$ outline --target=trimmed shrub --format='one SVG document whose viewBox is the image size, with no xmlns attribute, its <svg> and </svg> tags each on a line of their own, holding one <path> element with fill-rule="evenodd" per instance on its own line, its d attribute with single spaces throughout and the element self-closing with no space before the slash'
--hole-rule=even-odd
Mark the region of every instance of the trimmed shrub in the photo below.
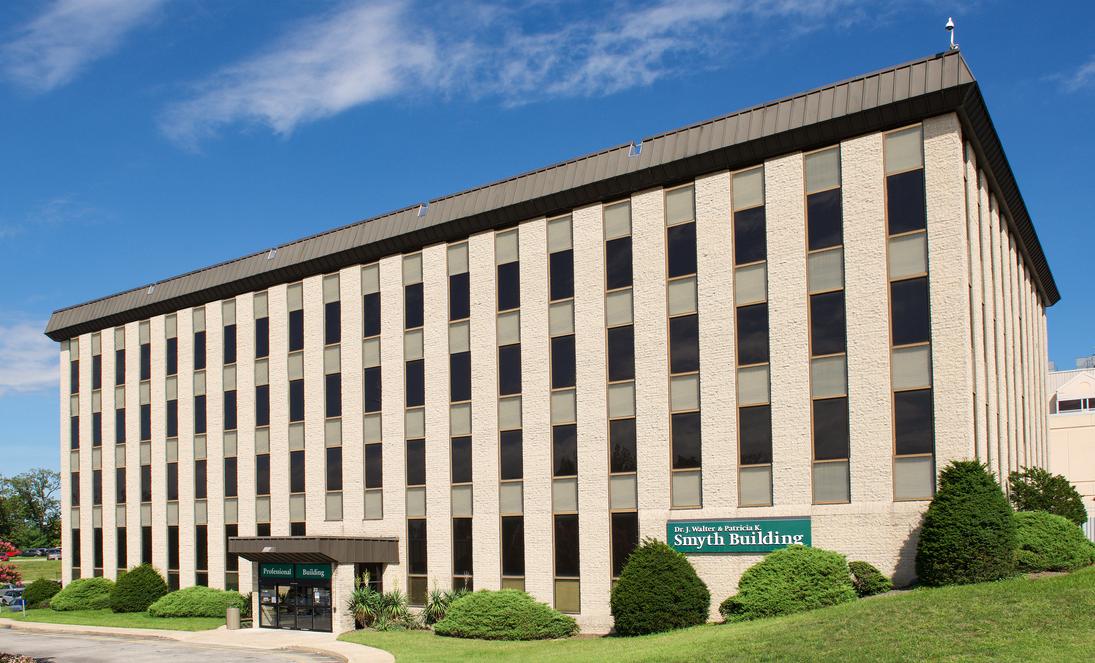
<svg viewBox="0 0 1095 663">
<path fill-rule="evenodd" d="M 703 624 L 708 620 L 711 598 L 708 588 L 698 576 L 686 556 L 663 542 L 646 538 L 629 556 L 618 581 L 612 589 L 610 604 L 617 635 L 631 636 L 666 631 Z"/>
<path fill-rule="evenodd" d="M 111 594 L 111 610 L 116 613 L 125 613 L 144 612 L 158 599 L 167 594 L 168 588 L 166 582 L 156 569 L 148 564 L 143 564 L 124 573 L 119 577 Z"/>
<path fill-rule="evenodd" d="M 1085 537 L 1081 529 L 1064 517 L 1040 511 L 1038 512 L 1018 512 L 1014 517 L 1017 525 L 1018 547 L 1017 559 L 1019 570 L 1026 572 L 1049 571 L 1069 571 L 1095 563 L 1095 549 Z"/>
<path fill-rule="evenodd" d="M 1080 494 L 1066 478 L 1060 475 L 1055 475 L 1041 468 L 1034 467 L 1012 472 L 1008 477 L 1010 500 L 1016 511 L 1042 511 L 1064 517 L 1076 525 L 1083 525 L 1087 516 Z"/>
<path fill-rule="evenodd" d="M 24 599 L 28 607 L 38 607 L 52 599 L 57 593 L 61 591 L 61 583 L 56 581 L 43 578 L 31 582 L 24 591 Z"/>
<path fill-rule="evenodd" d="M 938 492 L 925 513 L 917 547 L 916 571 L 921 583 L 930 586 L 973 583 L 996 580 L 1012 576 L 1016 573 L 1016 557 L 1017 543 L 1015 522 L 1010 504 L 992 475 L 986 467 L 975 461 L 955 461 L 940 472 Z"/>
<path fill-rule="evenodd" d="M 53 610 L 60 611 L 91 610 L 105 609 L 110 607 L 110 594 L 115 584 L 110 580 L 100 577 L 95 577 L 75 580 L 66 585 L 54 596 L 50 600 L 50 606 Z"/>
<path fill-rule="evenodd" d="M 492 640 L 536 640 L 565 638 L 573 635 L 579 630 L 574 619 L 536 601 L 525 592 L 509 589 L 497 591 L 482 590 L 466 594 L 451 603 L 444 618 L 434 625 L 434 632 L 443 636 Z"/>
<path fill-rule="evenodd" d="M 853 561 L 848 564 L 852 579 L 853 586 L 858 596 L 863 597 L 884 593 L 892 590 L 893 586 L 891 580 L 885 577 L 878 569 L 868 562 L 860 561 Z"/>
<path fill-rule="evenodd" d="M 745 571 L 738 585 L 738 594 L 727 599 L 720 605 L 720 613 L 728 623 L 801 612 L 855 600 L 856 594 L 845 557 L 838 553 L 816 548 L 794 545 L 770 553 L 762 560 Z"/>
<path fill-rule="evenodd" d="M 164 595 L 149 606 L 148 614 L 153 617 L 225 617 L 227 607 L 236 607 L 243 611 L 247 600 L 241 593 L 233 591 L 225 591 L 203 586 L 193 586 Z"/>
</svg>

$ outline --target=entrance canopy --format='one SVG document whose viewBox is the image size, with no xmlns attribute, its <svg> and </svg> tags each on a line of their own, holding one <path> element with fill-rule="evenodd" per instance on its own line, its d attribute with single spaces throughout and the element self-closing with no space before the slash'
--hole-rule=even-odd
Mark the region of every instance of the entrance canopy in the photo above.
<svg viewBox="0 0 1095 663">
<path fill-rule="evenodd" d="M 269 563 L 286 562 L 345 563 L 398 563 L 398 538 L 334 537 L 316 536 L 312 537 L 231 537 L 228 543 L 228 552 L 237 554 L 249 561 Z"/>
</svg>

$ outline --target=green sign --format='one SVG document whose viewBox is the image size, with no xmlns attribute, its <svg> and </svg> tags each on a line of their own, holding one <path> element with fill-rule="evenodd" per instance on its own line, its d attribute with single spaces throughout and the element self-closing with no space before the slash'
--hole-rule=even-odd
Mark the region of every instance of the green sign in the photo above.
<svg viewBox="0 0 1095 663">
<path fill-rule="evenodd" d="M 260 564 L 260 578 L 278 580 L 331 580 L 331 564 L 303 564 L 281 563 L 271 563 L 269 564 Z"/>
<path fill-rule="evenodd" d="M 811 519 L 807 518 L 777 518 L 671 521 L 667 522 L 667 540 L 670 546 L 683 553 L 746 553 L 767 552 L 793 545 L 811 546 Z"/>
</svg>

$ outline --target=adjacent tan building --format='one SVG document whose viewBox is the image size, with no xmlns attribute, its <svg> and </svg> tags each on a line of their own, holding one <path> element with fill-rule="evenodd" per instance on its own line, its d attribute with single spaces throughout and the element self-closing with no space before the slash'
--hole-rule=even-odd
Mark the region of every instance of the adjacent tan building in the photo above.
<svg viewBox="0 0 1095 663">
<path fill-rule="evenodd" d="M 61 454 L 66 581 L 152 562 L 178 587 L 198 583 L 254 591 L 258 626 L 343 630 L 353 625 L 344 607 L 355 575 L 367 570 L 386 589 L 400 587 L 418 604 L 430 587 L 519 588 L 575 617 L 590 632 L 610 629 L 609 590 L 629 551 L 643 536 L 672 541 L 670 530 L 758 532 L 797 528 L 812 544 L 872 562 L 900 583 L 911 581 L 917 528 L 941 467 L 954 459 L 982 459 L 1001 477 L 1020 466 L 1048 465 L 1045 308 L 1058 300 L 1056 287 L 978 88 L 959 52 L 951 51 L 598 153 L 55 313 L 46 332 L 61 344 Z M 712 611 L 763 552 L 729 544 L 702 554 L 680 542 L 713 592 Z"/>
<path fill-rule="evenodd" d="M 1091 368 L 1049 372 L 1050 397 L 1049 404 L 1049 470 L 1070 480 L 1082 497 L 1089 516 L 1085 531 L 1089 537 L 1095 540 L 1095 369 Z"/>
</svg>

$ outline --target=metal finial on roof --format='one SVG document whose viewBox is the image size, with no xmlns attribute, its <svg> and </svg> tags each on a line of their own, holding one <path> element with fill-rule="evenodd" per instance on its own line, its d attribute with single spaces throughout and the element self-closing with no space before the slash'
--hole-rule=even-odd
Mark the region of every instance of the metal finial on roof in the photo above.
<svg viewBox="0 0 1095 663">
<path fill-rule="evenodd" d="M 417 213 L 417 217 L 422 218 L 426 216 L 428 211 L 429 205 L 428 201 L 421 204 L 418 208 Z"/>
<path fill-rule="evenodd" d="M 950 50 L 958 50 L 958 45 L 955 41 L 954 31 L 955 29 L 955 24 L 952 17 L 948 17 L 948 20 L 945 27 L 949 34 L 950 42 L 949 46 Z"/>
<path fill-rule="evenodd" d="M 629 150 L 628 157 L 635 157 L 640 155 L 642 151 L 642 140 L 632 142 Z"/>
</svg>

